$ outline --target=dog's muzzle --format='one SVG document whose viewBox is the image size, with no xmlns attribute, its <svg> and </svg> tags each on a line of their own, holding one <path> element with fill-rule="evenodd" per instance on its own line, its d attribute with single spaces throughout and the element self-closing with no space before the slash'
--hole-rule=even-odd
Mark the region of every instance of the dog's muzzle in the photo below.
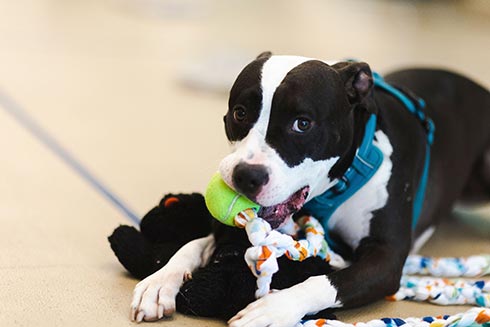
<svg viewBox="0 0 490 327">
<path fill-rule="evenodd" d="M 267 167 L 260 165 L 243 163 L 239 163 L 233 170 L 232 179 L 233 185 L 236 191 L 244 195 L 250 199 L 255 200 L 256 196 L 259 194 L 265 184 L 266 185 L 269 181 L 269 175 Z"/>
<path fill-rule="evenodd" d="M 269 181 L 269 172 L 267 166 L 256 164 L 250 164 L 242 162 L 233 168 L 232 179 L 233 187 L 237 192 L 242 194 L 253 201 L 257 201 L 257 197 L 264 187 Z M 304 204 L 309 193 L 309 186 L 305 186 L 291 194 L 287 199 L 280 203 L 265 207 L 261 207 L 258 214 L 270 224 L 272 228 L 276 228 L 286 221 L 286 219 L 301 209 Z"/>
</svg>

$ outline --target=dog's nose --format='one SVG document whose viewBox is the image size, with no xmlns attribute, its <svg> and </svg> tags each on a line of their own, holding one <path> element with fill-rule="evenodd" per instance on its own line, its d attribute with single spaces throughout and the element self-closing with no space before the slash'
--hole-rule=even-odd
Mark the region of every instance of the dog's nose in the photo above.
<svg viewBox="0 0 490 327">
<path fill-rule="evenodd" d="M 240 163 L 234 168 L 232 177 L 233 183 L 237 191 L 252 199 L 259 193 L 264 185 L 268 183 L 269 179 L 268 171 L 266 167 L 262 165 L 255 165 L 244 163 Z"/>
</svg>

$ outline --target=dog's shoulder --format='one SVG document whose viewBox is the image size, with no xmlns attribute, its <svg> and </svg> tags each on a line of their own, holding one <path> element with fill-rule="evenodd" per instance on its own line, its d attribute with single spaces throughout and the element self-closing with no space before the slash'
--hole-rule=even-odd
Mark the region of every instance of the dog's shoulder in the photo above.
<svg viewBox="0 0 490 327">
<path fill-rule="evenodd" d="M 392 144 L 386 134 L 379 129 L 375 134 L 374 145 L 380 149 L 384 157 L 381 165 L 371 179 L 364 185 L 335 211 L 329 221 L 327 226 L 330 231 L 340 236 L 343 241 L 353 249 L 357 248 L 361 240 L 369 234 L 371 220 L 373 217 L 373 212 L 382 208 L 386 205 L 389 196 L 388 191 L 388 183 L 392 174 L 392 164 L 391 157 L 393 150 Z"/>
</svg>

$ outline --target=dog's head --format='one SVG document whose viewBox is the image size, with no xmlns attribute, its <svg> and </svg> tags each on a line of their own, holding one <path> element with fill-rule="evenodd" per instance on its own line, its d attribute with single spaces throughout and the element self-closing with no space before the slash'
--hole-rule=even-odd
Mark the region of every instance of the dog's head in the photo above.
<svg viewBox="0 0 490 327">
<path fill-rule="evenodd" d="M 269 53 L 263 53 L 243 69 L 237 78 L 230 92 L 229 109 L 224 118 L 226 134 L 233 147 L 233 152 L 222 160 L 219 170 L 225 182 L 234 189 L 262 206 L 260 216 L 269 221 L 274 228 L 279 226 L 308 200 L 324 192 L 350 165 L 362 138 L 364 122 L 376 109 L 372 95 L 373 82 L 370 68 L 366 63 L 340 62 L 331 66 L 324 62 L 303 57 L 291 56 L 273 56 Z"/>
</svg>

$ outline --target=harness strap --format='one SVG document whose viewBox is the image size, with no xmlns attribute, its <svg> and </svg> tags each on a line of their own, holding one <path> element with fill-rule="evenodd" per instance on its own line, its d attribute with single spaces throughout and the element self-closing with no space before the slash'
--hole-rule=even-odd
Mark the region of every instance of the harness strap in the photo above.
<svg viewBox="0 0 490 327">
<path fill-rule="evenodd" d="M 376 128 L 377 116 L 373 114 L 369 119 L 366 126 L 362 143 L 355 156 L 351 165 L 344 175 L 330 188 L 322 194 L 312 199 L 305 204 L 304 208 L 320 221 L 326 230 L 325 237 L 329 246 L 339 253 L 344 253 L 348 251 L 344 246 L 333 240 L 328 232 L 328 221 L 341 204 L 347 200 L 364 185 L 369 181 L 379 168 L 383 161 L 383 154 L 379 148 L 373 144 L 374 135 Z"/>
<path fill-rule="evenodd" d="M 426 132 L 427 136 L 426 151 L 423 170 L 415 197 L 412 214 L 412 229 L 415 229 L 423 206 L 428 179 L 430 164 L 430 150 L 434 140 L 435 126 L 432 120 L 425 114 L 423 110 L 425 107 L 425 101 L 417 97 L 409 91 L 404 90 L 404 93 L 400 89 L 402 88 L 397 88 L 385 82 L 385 80 L 377 73 L 373 73 L 374 81 L 374 85 L 388 92 L 401 102 L 407 109 L 411 113 L 420 121 Z"/>
<path fill-rule="evenodd" d="M 367 122 L 362 142 L 355 156 L 351 165 L 344 175 L 330 188 L 322 194 L 314 198 L 305 204 L 304 208 L 311 214 L 321 221 L 326 231 L 325 237 L 330 246 L 340 253 L 343 252 L 342 246 L 332 240 L 328 232 L 328 222 L 331 217 L 338 207 L 348 199 L 370 180 L 382 164 L 384 156 L 380 149 L 373 142 L 377 124 L 376 115 L 372 114 Z M 430 165 L 430 148 L 434 138 L 435 127 L 433 121 L 424 113 L 425 102 L 409 91 L 402 91 L 402 88 L 397 88 L 385 82 L 383 78 L 377 73 L 373 73 L 374 83 L 375 86 L 389 93 L 402 103 L 408 111 L 414 115 L 421 123 L 427 135 L 425 160 L 423 170 L 414 200 L 412 215 L 412 229 L 415 229 L 422 209 L 427 184 Z"/>
</svg>

